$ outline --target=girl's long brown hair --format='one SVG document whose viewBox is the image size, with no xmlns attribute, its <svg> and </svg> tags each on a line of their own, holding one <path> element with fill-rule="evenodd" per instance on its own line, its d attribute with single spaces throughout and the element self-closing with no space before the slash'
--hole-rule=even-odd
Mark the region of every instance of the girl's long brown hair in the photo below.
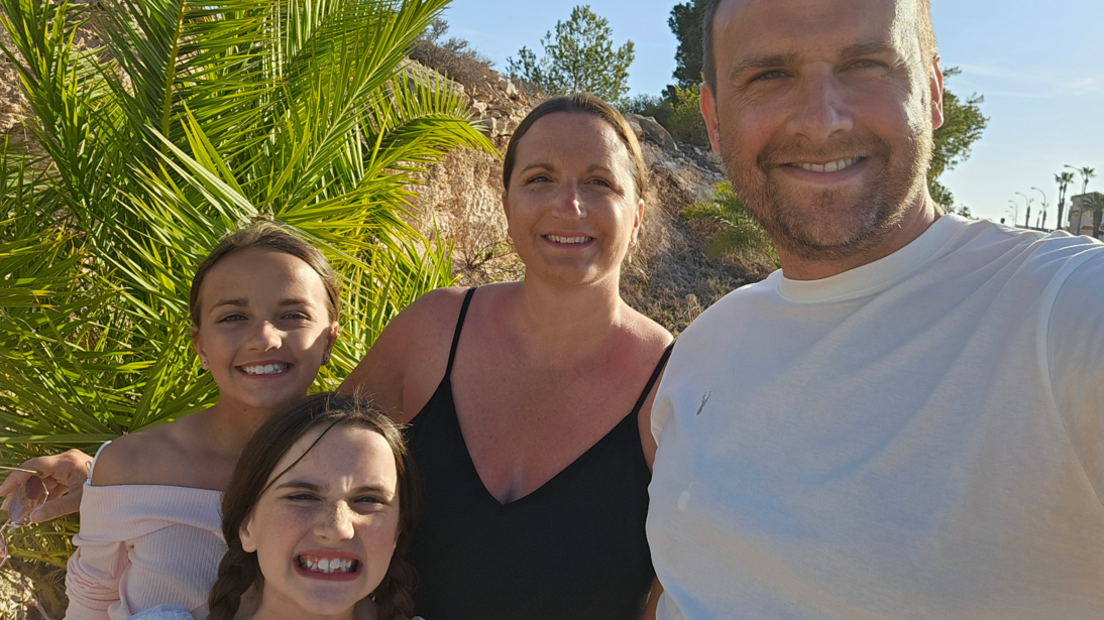
<svg viewBox="0 0 1104 620">
<path fill-rule="evenodd" d="M 261 578 L 257 555 L 243 551 L 239 531 L 268 486 L 268 480 L 280 459 L 307 431 L 320 426 L 346 425 L 367 428 L 381 434 L 394 454 L 398 476 L 399 530 L 396 547 L 386 575 L 372 596 L 379 608 L 378 620 L 410 620 L 414 613 L 413 589 L 416 583 L 416 574 L 410 559 L 413 531 L 419 507 L 418 483 L 404 441 L 398 428 L 386 415 L 366 401 L 348 394 L 320 393 L 306 397 L 271 418 L 255 434 L 245 446 L 222 498 L 222 528 L 228 549 L 219 566 L 217 580 L 211 590 L 208 601 L 209 620 L 232 620 L 240 605 L 240 597 Z"/>
</svg>

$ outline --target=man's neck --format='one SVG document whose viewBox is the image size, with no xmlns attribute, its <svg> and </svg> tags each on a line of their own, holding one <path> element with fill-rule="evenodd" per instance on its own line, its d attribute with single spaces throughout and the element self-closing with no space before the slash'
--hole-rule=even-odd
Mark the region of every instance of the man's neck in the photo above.
<svg viewBox="0 0 1104 620">
<path fill-rule="evenodd" d="M 817 280 L 834 276 L 881 259 L 903 248 L 921 236 L 934 222 L 946 213 L 925 193 L 916 205 L 907 211 L 902 218 L 899 225 L 891 230 L 880 243 L 863 252 L 842 259 L 826 260 L 807 259 L 788 252 L 783 248 L 777 248 L 784 277 L 794 280 Z"/>
</svg>

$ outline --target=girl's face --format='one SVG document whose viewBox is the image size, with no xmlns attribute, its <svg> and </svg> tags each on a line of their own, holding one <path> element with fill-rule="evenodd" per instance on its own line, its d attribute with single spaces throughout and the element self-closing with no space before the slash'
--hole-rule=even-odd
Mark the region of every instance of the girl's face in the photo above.
<svg viewBox="0 0 1104 620">
<path fill-rule="evenodd" d="M 396 544 L 399 528 L 398 478 L 394 455 L 383 436 L 369 429 L 339 424 L 331 429 L 296 465 L 272 481 L 240 531 L 244 551 L 256 552 L 264 582 L 260 613 L 266 609 L 282 609 L 282 617 L 341 616 L 350 613 L 355 603 L 371 594 L 385 577 Z M 325 427 L 310 430 L 292 446 L 276 466 L 272 475 L 280 474 L 316 440 Z"/>
<path fill-rule="evenodd" d="M 317 272 L 301 259 L 286 253 L 253 248 L 236 252 L 222 259 L 209 271 L 200 288 L 200 327 L 193 334 L 193 345 L 220 388 L 220 401 L 248 407 L 276 409 L 304 396 L 336 338 L 337 324 L 329 318 L 325 286 Z"/>
</svg>

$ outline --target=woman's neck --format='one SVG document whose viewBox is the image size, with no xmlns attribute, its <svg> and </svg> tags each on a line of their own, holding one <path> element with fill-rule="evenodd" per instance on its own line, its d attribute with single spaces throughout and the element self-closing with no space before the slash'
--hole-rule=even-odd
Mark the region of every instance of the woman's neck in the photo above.
<svg viewBox="0 0 1104 620">
<path fill-rule="evenodd" d="M 222 452 L 239 454 L 258 428 L 276 413 L 276 408 L 251 407 L 228 398 L 221 398 L 217 404 L 200 414 L 204 417 L 203 424 L 211 446 Z"/>
<path fill-rule="evenodd" d="M 250 620 L 354 620 L 354 614 L 352 608 L 337 614 L 332 615 L 314 614 L 302 609 L 298 605 L 278 604 L 266 605 L 263 600 L 257 611 L 251 616 Z M 359 618 L 356 620 L 364 620 Z"/>
<path fill-rule="evenodd" d="M 570 359 L 589 349 L 602 347 L 605 341 L 623 321 L 624 304 L 619 295 L 617 277 L 613 277 L 588 285 L 559 285 L 535 279 L 526 279 L 519 284 L 510 317 L 530 342 L 541 348 L 545 355 Z"/>
</svg>

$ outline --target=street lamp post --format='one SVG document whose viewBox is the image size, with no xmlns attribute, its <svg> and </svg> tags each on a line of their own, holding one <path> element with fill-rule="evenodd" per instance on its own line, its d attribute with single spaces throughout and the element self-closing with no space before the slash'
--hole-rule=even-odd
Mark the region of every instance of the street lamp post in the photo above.
<svg viewBox="0 0 1104 620">
<path fill-rule="evenodd" d="M 1014 192 L 1017 194 L 1025 198 L 1026 204 L 1025 228 L 1031 228 L 1030 224 L 1031 206 L 1033 199 L 1026 195 L 1021 192 Z"/>
<path fill-rule="evenodd" d="M 1014 210 L 1013 217 L 1013 227 L 1017 226 L 1016 222 L 1018 221 L 1018 203 L 1014 199 L 1010 199 L 1009 202 L 1012 206 Z"/>
<path fill-rule="evenodd" d="M 1030 188 L 1041 193 L 1043 197 L 1041 209 L 1042 211 L 1042 223 L 1041 228 L 1046 229 L 1046 219 L 1047 215 L 1046 211 L 1048 206 L 1048 201 L 1045 192 L 1039 188 L 1034 186 Z"/>
</svg>

